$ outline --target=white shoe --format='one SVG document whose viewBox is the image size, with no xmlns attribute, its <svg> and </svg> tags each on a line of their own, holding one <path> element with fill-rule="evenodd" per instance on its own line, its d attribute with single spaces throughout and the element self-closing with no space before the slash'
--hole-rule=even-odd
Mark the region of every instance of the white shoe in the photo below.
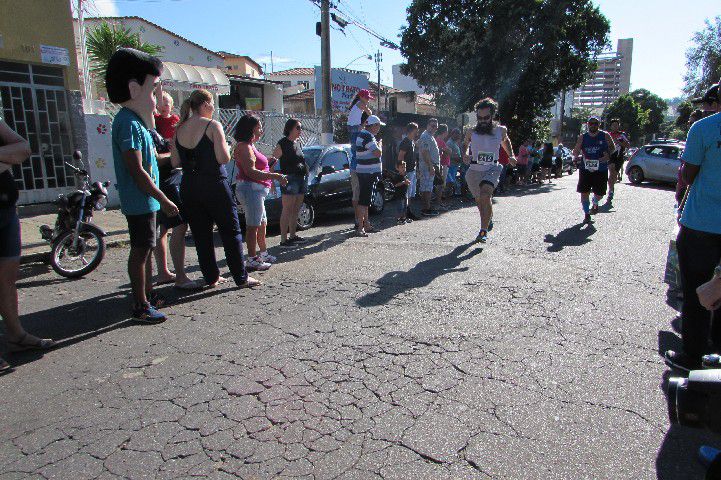
<svg viewBox="0 0 721 480">
<path fill-rule="evenodd" d="M 277 262 L 277 257 L 274 256 L 270 254 L 266 251 L 263 251 L 259 256 L 260 259 L 264 262 L 272 264 Z"/>
<path fill-rule="evenodd" d="M 246 269 L 250 271 L 265 271 L 271 268 L 271 264 L 263 261 L 259 256 L 247 258 Z"/>
</svg>

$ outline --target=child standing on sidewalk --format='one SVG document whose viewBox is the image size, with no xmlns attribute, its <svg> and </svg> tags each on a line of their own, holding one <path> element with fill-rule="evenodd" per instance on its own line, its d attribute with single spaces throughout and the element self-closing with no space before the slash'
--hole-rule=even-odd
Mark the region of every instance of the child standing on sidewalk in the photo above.
<svg viewBox="0 0 721 480">
<path fill-rule="evenodd" d="M 408 223 L 412 222 L 412 220 L 407 218 L 408 206 L 408 199 L 407 192 L 410 181 L 406 174 L 406 165 L 404 161 L 399 161 L 396 166 L 397 172 L 398 173 L 392 172 L 393 175 L 392 180 L 397 194 L 401 199 L 401 203 L 399 213 L 397 220 L 399 224 Z"/>
<path fill-rule="evenodd" d="M 157 310 L 164 303 L 160 297 L 152 295 L 152 251 L 156 244 L 156 212 L 161 209 L 170 218 L 178 215 L 178 207 L 166 197 L 159 188 L 159 176 L 154 144 L 148 128 L 154 127 L 153 115 L 157 101 L 157 95 L 161 95 L 160 78 L 163 66 L 159 59 L 134 49 L 121 48 L 111 56 L 106 72 L 106 88 L 110 101 L 123 107 L 115 116 L 112 126 L 112 138 L 113 158 L 122 213 L 126 216 L 130 239 L 130 248 L 128 268 L 134 304 L 132 314 L 135 320 L 146 323 L 159 323 L 166 320 L 166 316 Z"/>
</svg>

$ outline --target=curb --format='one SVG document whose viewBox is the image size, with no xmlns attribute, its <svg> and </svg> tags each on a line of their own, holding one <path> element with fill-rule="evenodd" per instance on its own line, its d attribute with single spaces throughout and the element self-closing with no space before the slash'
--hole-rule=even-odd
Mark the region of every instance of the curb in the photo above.
<svg viewBox="0 0 721 480">
<path fill-rule="evenodd" d="M 37 263 L 49 263 L 50 251 L 44 252 L 39 252 L 22 255 L 20 259 L 20 264 Z M 106 241 L 106 248 L 114 248 L 123 247 L 128 245 L 130 241 L 129 236 L 123 236 L 116 239 Z"/>
</svg>

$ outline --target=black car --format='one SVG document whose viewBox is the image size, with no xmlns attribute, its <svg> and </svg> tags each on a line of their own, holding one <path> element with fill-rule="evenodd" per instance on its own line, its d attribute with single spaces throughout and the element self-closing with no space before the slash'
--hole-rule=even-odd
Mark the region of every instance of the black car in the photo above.
<svg viewBox="0 0 721 480">
<path fill-rule="evenodd" d="M 298 229 L 306 229 L 311 227 L 315 221 L 316 213 L 337 209 L 351 207 L 352 197 L 349 166 L 351 153 L 350 144 L 340 145 L 339 144 L 326 146 L 315 145 L 302 148 L 309 170 L 307 191 L 304 203 L 299 213 L 298 224 Z M 274 180 L 273 186 L 265 201 L 266 211 L 269 224 L 279 224 L 282 208 L 280 184 Z M 370 208 L 371 213 L 377 214 L 383 211 L 385 204 L 385 200 L 382 194 L 382 182 L 379 178 L 379 182 L 374 191 Z M 229 179 L 235 184 L 235 165 L 229 165 Z M 242 205 L 238 202 L 238 208 L 241 222 L 244 222 Z M 279 162 L 275 163 L 273 170 L 277 171 L 279 167 Z"/>
</svg>

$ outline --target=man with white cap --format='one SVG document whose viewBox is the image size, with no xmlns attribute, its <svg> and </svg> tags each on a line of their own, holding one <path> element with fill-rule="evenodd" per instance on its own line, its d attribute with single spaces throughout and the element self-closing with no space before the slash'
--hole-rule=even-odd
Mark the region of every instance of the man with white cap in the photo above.
<svg viewBox="0 0 721 480">
<path fill-rule="evenodd" d="M 365 227 L 368 223 L 368 211 L 379 176 L 382 172 L 382 164 L 381 160 L 382 152 L 381 147 L 376 140 L 376 136 L 379 132 L 381 127 L 385 125 L 376 115 L 370 115 L 367 120 L 364 128 L 356 138 L 356 172 L 359 188 L 358 211 L 358 223 L 357 232 L 359 236 L 368 236 Z"/>
<path fill-rule="evenodd" d="M 588 121 L 588 132 L 580 135 L 573 150 L 574 157 L 578 157 L 582 152 L 583 158 L 579 170 L 579 176 L 577 188 L 577 192 L 581 194 L 581 201 L 584 214 L 584 223 L 592 223 L 591 214 L 597 213 L 600 199 L 606 194 L 608 179 L 608 165 L 610 158 L 610 154 L 616 150 L 614 141 L 610 134 L 600 129 L 600 119 L 596 116 L 591 116 Z M 593 207 L 589 198 L 593 191 Z"/>
</svg>

